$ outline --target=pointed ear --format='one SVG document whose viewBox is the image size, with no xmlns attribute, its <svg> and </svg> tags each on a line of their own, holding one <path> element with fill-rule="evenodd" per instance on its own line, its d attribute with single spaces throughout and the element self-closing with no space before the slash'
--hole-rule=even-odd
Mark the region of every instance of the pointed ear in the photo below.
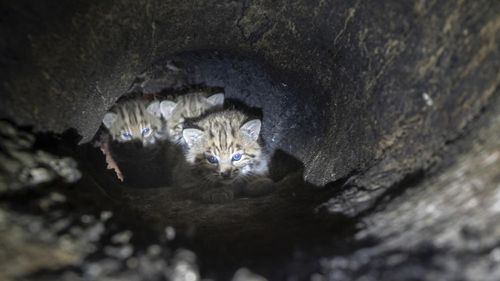
<svg viewBox="0 0 500 281">
<path fill-rule="evenodd" d="M 222 93 L 218 93 L 213 95 L 212 95 L 206 98 L 208 102 L 214 106 L 222 106 L 224 102 L 224 94 Z"/>
<path fill-rule="evenodd" d="M 259 119 L 255 119 L 247 122 L 242 125 L 240 129 L 240 132 L 250 140 L 253 141 L 257 141 L 261 128 L 261 122 Z"/>
<path fill-rule="evenodd" d="M 105 127 L 109 129 L 116 120 L 118 115 L 112 112 L 109 112 L 105 114 L 102 121 Z"/>
<path fill-rule="evenodd" d="M 174 110 L 177 105 L 175 102 L 167 100 L 160 102 L 160 111 L 163 118 L 168 119 L 172 116 Z"/>
<path fill-rule="evenodd" d="M 202 138 L 204 134 L 205 133 L 201 130 L 193 128 L 188 128 L 183 130 L 183 137 L 186 142 L 190 148 L 200 142 Z"/>
<path fill-rule="evenodd" d="M 155 101 L 151 103 L 150 103 L 147 108 L 147 111 L 151 114 L 156 117 L 161 117 L 160 107 L 160 103 L 159 101 Z"/>
</svg>

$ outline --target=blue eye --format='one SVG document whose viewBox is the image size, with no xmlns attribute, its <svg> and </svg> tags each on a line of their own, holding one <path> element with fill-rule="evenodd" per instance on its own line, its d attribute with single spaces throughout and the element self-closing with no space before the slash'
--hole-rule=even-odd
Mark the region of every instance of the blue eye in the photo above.
<svg viewBox="0 0 500 281">
<path fill-rule="evenodd" d="M 145 136 L 149 135 L 150 131 L 151 131 L 150 128 L 144 128 L 142 131 L 142 135 Z"/>
<path fill-rule="evenodd" d="M 124 140 L 128 140 L 132 138 L 132 135 L 128 132 L 124 132 L 123 134 L 122 132 L 122 137 Z"/>
<path fill-rule="evenodd" d="M 242 155 L 239 153 L 235 153 L 232 157 L 232 161 L 239 161 L 241 159 Z"/>
<path fill-rule="evenodd" d="M 208 156 L 207 159 L 208 162 L 214 164 L 218 162 L 217 158 L 214 156 Z"/>
</svg>

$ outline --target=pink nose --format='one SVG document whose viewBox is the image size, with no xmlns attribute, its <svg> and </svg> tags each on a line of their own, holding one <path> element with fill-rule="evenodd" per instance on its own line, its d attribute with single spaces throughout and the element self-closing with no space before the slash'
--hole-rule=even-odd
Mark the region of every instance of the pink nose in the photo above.
<svg viewBox="0 0 500 281">
<path fill-rule="evenodd" d="M 231 174 L 231 171 L 229 170 L 225 171 L 224 171 L 219 174 L 225 179 L 229 178 Z"/>
</svg>

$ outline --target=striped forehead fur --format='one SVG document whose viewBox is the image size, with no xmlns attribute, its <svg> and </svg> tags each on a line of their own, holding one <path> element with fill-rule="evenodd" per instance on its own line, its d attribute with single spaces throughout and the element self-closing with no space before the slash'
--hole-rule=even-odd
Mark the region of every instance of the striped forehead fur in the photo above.
<svg viewBox="0 0 500 281">
<path fill-rule="evenodd" d="M 116 119 L 108 129 L 113 139 L 120 141 L 123 133 L 128 132 L 132 134 L 133 139 L 139 139 L 145 141 L 141 133 L 144 128 L 148 128 L 154 132 L 161 131 L 162 123 L 160 118 L 153 115 L 147 110 L 148 102 L 143 100 L 128 100 L 115 105 L 110 112 L 116 114 Z M 154 134 L 147 138 L 147 142 L 153 142 Z"/>
<path fill-rule="evenodd" d="M 179 120 L 190 118 L 194 118 L 198 117 L 203 114 L 213 106 L 206 101 L 207 94 L 202 92 L 194 92 L 177 96 L 172 100 L 177 104 L 170 118 L 171 122 L 175 124 Z"/>
<path fill-rule="evenodd" d="M 206 113 L 221 109 L 223 100 L 219 103 L 215 104 L 209 102 L 208 97 L 213 95 L 207 92 L 200 91 L 198 92 L 191 92 L 173 97 L 168 99 L 176 104 L 174 109 L 167 117 L 164 115 L 171 140 L 178 143 L 182 138 L 182 130 L 186 121 L 198 118 Z"/>
<path fill-rule="evenodd" d="M 248 117 L 239 111 L 223 111 L 214 113 L 199 121 L 197 125 L 201 127 L 206 135 L 206 139 L 210 145 L 212 147 L 220 152 L 225 151 L 229 149 L 233 150 L 237 148 L 236 146 L 241 146 L 244 141 L 239 138 L 241 138 L 239 130 L 246 120 L 247 121 Z"/>
<path fill-rule="evenodd" d="M 186 160 L 194 165 L 200 175 L 208 181 L 222 181 L 224 173 L 226 176 L 225 180 L 234 181 L 232 180 L 243 179 L 251 175 L 263 172 L 255 169 L 264 160 L 262 148 L 258 141 L 250 139 L 243 134 L 240 129 L 246 122 L 250 120 L 247 115 L 239 111 L 233 110 L 226 110 L 212 113 L 209 114 L 194 124 L 198 128 L 202 131 L 202 138 L 187 149 L 186 156 Z M 217 163 L 211 163 L 206 159 L 212 156 L 217 159 Z M 239 155 L 240 159 L 232 160 L 235 154 Z M 229 173 L 229 180 L 227 177 Z"/>
</svg>

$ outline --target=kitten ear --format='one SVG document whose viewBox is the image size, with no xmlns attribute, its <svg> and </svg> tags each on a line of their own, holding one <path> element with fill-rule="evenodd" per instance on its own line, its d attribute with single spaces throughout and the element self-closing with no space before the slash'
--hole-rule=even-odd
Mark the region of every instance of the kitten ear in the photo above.
<svg viewBox="0 0 500 281">
<path fill-rule="evenodd" d="M 109 129 L 116 120 L 118 115 L 112 112 L 109 112 L 105 114 L 102 121 L 105 127 Z"/>
<path fill-rule="evenodd" d="M 247 122 L 242 125 L 240 129 L 240 132 L 250 140 L 253 141 L 257 141 L 261 128 L 261 122 L 259 119 L 255 119 Z"/>
<path fill-rule="evenodd" d="M 224 93 L 219 93 L 212 95 L 206 98 L 208 102 L 214 106 L 222 106 L 224 102 Z"/>
<path fill-rule="evenodd" d="M 157 101 L 150 103 L 147 107 L 147 111 L 151 114 L 156 117 L 161 117 L 160 106 L 160 102 L 158 101 Z"/>
<path fill-rule="evenodd" d="M 168 119 L 172 116 L 174 110 L 177 105 L 175 102 L 167 100 L 160 102 L 160 111 L 163 118 Z"/>
<path fill-rule="evenodd" d="M 204 134 L 205 133 L 201 130 L 193 128 L 188 128 L 183 130 L 183 137 L 189 147 L 191 147 L 197 144 L 201 139 Z"/>
</svg>

